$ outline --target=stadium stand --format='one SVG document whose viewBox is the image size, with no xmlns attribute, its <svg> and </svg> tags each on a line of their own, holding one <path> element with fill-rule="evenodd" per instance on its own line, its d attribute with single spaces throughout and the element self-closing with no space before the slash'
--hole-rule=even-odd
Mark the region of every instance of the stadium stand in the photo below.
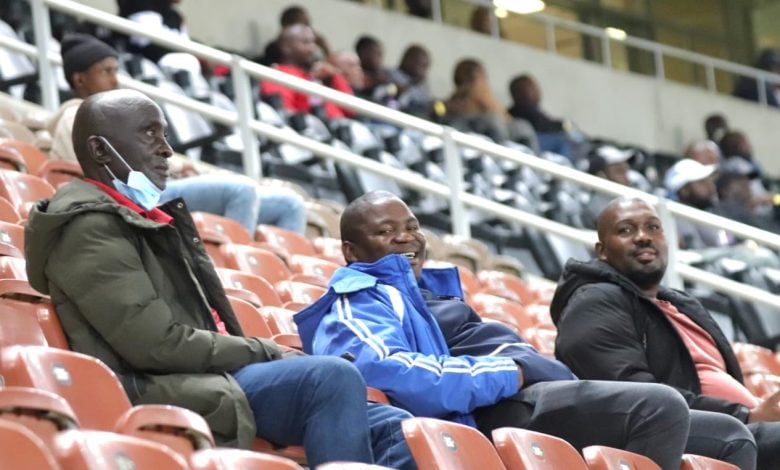
<svg viewBox="0 0 780 470">
<path fill-rule="evenodd" d="M 63 183 L 83 176 L 76 165 L 48 160 L 40 127 L 23 125 L 25 110 L 6 108 L 3 101 L 0 148 L 0 220 L 1 271 L 0 286 L 0 341 L 5 388 L 0 388 L 0 440 L 7 451 L 0 452 L 0 466 L 46 468 L 93 468 L 88 461 L 119 448 L 142 469 L 147 457 L 155 468 L 186 468 L 188 456 L 191 468 L 216 469 L 261 465 L 265 468 L 300 468 L 295 462 L 255 453 L 214 449 L 209 429 L 200 420 L 181 411 L 167 414 L 160 408 L 130 407 L 119 384 L 95 361 L 70 366 L 76 355 L 43 349 L 47 347 L 69 349 L 53 306 L 24 282 L 22 226 L 31 204 L 50 195 Z M 232 220 L 204 213 L 193 214 L 201 236 L 216 265 L 245 333 L 274 339 L 284 345 L 300 349 L 291 310 L 280 308 L 307 305 L 324 292 L 325 282 L 344 261 L 340 248 L 338 218 L 344 203 L 366 189 L 388 188 L 415 202 L 430 225 L 431 265 L 450 263 L 462 266 L 460 276 L 468 297 L 486 320 L 502 321 L 523 334 L 539 351 L 553 356 L 555 332 L 546 309 L 553 280 L 568 252 L 582 253 L 560 238 L 474 213 L 472 230 L 482 241 L 449 234 L 451 219 L 441 199 L 403 188 L 390 180 L 331 161 L 316 159 L 310 150 L 261 138 L 262 167 L 273 177 L 268 184 L 302 184 L 309 211 L 310 238 L 269 226 L 259 226 L 253 235 Z M 255 102 L 261 122 L 301 135 L 440 182 L 445 181 L 442 145 L 412 131 L 350 120 L 330 121 L 313 109 L 311 114 L 288 114 L 270 99 Z M 563 184 L 532 169 L 509 165 L 486 153 L 464 149 L 459 155 L 466 170 L 465 179 L 471 192 L 567 224 L 574 229 L 584 228 L 577 218 L 588 201 L 582 188 Z M 453 424 L 416 419 L 403 427 L 421 468 L 518 468 L 504 454 L 509 446 L 495 440 L 504 465 L 488 441 Z M 177 151 L 195 150 L 204 161 L 243 171 L 238 157 L 245 144 L 235 142 L 233 129 L 224 129 L 176 106 L 165 105 Z M 735 347 L 749 388 L 759 397 L 780 389 L 780 359 L 769 349 L 743 343 Z M 124 57 L 124 67 L 136 77 L 184 97 L 191 91 L 152 63 L 129 55 Z M 525 446 L 534 458 L 553 453 L 555 438 L 539 435 L 539 442 L 519 440 L 514 430 L 502 437 L 514 443 L 513 451 Z M 56 376 L 40 380 L 18 371 L 25 358 L 50 365 Z M 61 381 L 86 382 L 103 393 L 103 408 L 82 388 L 63 388 Z M 595 463 L 612 457 L 613 450 L 585 450 L 591 469 L 607 463 Z M 756 271 L 769 292 L 780 293 L 780 282 L 773 283 L 772 272 Z M 685 460 L 683 469 L 722 468 L 692 456 Z M 235 110 L 229 93 L 222 87 L 208 98 Z M 79 426 L 137 436 L 145 441 L 92 431 L 66 431 Z M 752 336 L 738 330 L 734 339 L 771 338 L 771 326 Z M 13 84 L 35 83 L 23 65 Z M 573 456 L 553 468 L 574 468 L 581 463 Z M 46 423 L 33 423 L 44 419 L 24 409 L 46 410 Z M 258 441 L 257 451 L 274 452 L 272 444 Z M 287 449 L 288 454 L 301 463 L 302 449 Z M 8 423 L 8 413 L 34 433 Z M 748 303 L 730 302 L 749 313 L 756 309 Z M 12 396 L 16 385 L 37 387 Z M 380 468 L 332 464 L 323 468 Z M 637 457 L 634 469 L 652 468 Z M 561 163 L 555 156 L 541 155 L 544 160 Z M 635 462 L 623 453 L 615 461 Z M 431 432 L 445 432 L 448 438 L 432 437 Z M 518 148 L 518 143 L 504 142 L 510 148 Z"/>
</svg>

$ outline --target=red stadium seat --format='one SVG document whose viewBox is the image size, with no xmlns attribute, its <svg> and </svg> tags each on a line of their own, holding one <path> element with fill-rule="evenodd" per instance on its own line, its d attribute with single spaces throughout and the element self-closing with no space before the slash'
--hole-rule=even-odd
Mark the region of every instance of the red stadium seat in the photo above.
<svg viewBox="0 0 780 470">
<path fill-rule="evenodd" d="M 227 268 L 217 268 L 217 272 L 227 293 L 232 296 L 240 298 L 249 302 L 257 307 L 266 306 L 281 306 L 282 302 L 272 284 L 262 277 L 254 274 Z"/>
<path fill-rule="evenodd" d="M 14 223 L 0 221 L 0 248 L 2 248 L 2 255 L 7 256 L 13 256 L 21 258 L 24 258 L 24 226 Z M 18 252 L 18 257 L 13 254 Z"/>
<path fill-rule="evenodd" d="M 196 451 L 216 447 L 210 428 L 203 417 L 187 409 L 165 405 L 146 405 L 132 408 L 120 417 L 115 426 L 115 432 L 154 441 L 167 446 L 186 458 Z"/>
<path fill-rule="evenodd" d="M 13 204 L 3 197 L 0 197 L 0 221 L 14 224 L 18 224 L 21 219 L 21 217 Z"/>
<path fill-rule="evenodd" d="M 65 430 L 78 428 L 79 424 L 71 407 L 62 397 L 50 392 L 33 388 L 10 386 L 0 388 L 0 419 L 8 421 L 12 421 L 24 426 L 38 436 L 47 446 L 51 445 L 57 433 Z"/>
<path fill-rule="evenodd" d="M 536 295 L 528 286 L 525 281 L 518 277 L 508 273 L 499 271 L 479 271 L 478 276 L 481 283 L 486 289 L 490 289 L 494 292 L 503 292 L 503 296 L 505 295 L 512 300 L 516 300 L 525 305 L 528 305 L 536 301 Z"/>
<path fill-rule="evenodd" d="M 661 470 L 661 468 L 650 459 L 641 455 L 619 449 L 602 446 L 590 446 L 583 449 L 583 456 L 590 470 Z"/>
<path fill-rule="evenodd" d="M 268 225 L 260 224 L 257 228 L 255 235 L 255 240 L 259 242 L 263 242 L 286 251 L 289 255 L 298 254 L 310 256 L 316 256 L 317 252 L 311 242 L 303 236 L 295 232 L 277 227 Z"/>
<path fill-rule="evenodd" d="M 555 342 L 557 334 L 557 330 L 546 326 L 542 326 L 538 327 L 531 327 L 522 332 L 521 336 L 523 336 L 539 353 L 555 358 Z"/>
<path fill-rule="evenodd" d="M 193 470 L 232 470 L 236 469 L 247 470 L 302 470 L 302 467 L 298 465 L 295 461 L 280 457 L 261 453 L 234 449 L 211 449 L 197 452 L 190 457 L 190 468 Z"/>
<path fill-rule="evenodd" d="M 42 330 L 35 317 L 23 309 L 19 309 L 14 306 L 10 306 L 6 304 L 0 303 L 0 348 L 8 346 L 19 345 L 32 345 L 47 346 L 47 342 Z"/>
<path fill-rule="evenodd" d="M 24 312 L 32 318 L 36 319 L 46 339 L 46 343 L 51 347 L 63 349 L 69 349 L 68 343 L 54 308 L 48 297 L 35 291 L 25 279 L 0 279 L 0 305 L 10 309 Z"/>
<path fill-rule="evenodd" d="M 331 463 L 324 464 L 317 467 L 317 470 L 392 470 L 388 467 L 386 467 L 377 465 L 353 462 L 329 462 Z"/>
<path fill-rule="evenodd" d="M 317 285 L 289 280 L 286 280 L 276 283 L 275 288 L 280 297 L 283 302 L 293 302 L 305 304 L 310 304 L 326 293 L 326 288 Z"/>
<path fill-rule="evenodd" d="M 35 174 L 51 185 L 52 187 L 57 188 L 75 179 L 83 179 L 84 175 L 80 165 L 74 162 L 59 160 L 48 160 L 36 170 Z"/>
<path fill-rule="evenodd" d="M 6 170 L 0 170 L 0 197 L 6 198 L 15 208 L 22 218 L 27 218 L 31 207 L 39 200 L 52 197 L 55 191 L 51 185 L 39 177 L 29 174 Z"/>
<path fill-rule="evenodd" d="M 270 328 L 264 316 L 250 303 L 241 299 L 228 296 L 231 306 L 245 336 L 252 337 L 272 338 L 274 334 Z"/>
<path fill-rule="evenodd" d="M 327 280 L 331 278 L 334 272 L 341 266 L 333 262 L 319 257 L 302 255 L 290 255 L 289 264 L 292 273 L 303 274 L 308 275 L 321 276 Z"/>
<path fill-rule="evenodd" d="M 476 429 L 456 423 L 430 418 L 411 418 L 402 422 L 402 427 L 405 437 L 415 461 L 420 469 L 433 470 L 504 470 L 505 467 L 489 440 Z"/>
<path fill-rule="evenodd" d="M 43 441 L 31 431 L 20 424 L 0 419 L 0 469 L 60 470 L 60 466 Z"/>
<path fill-rule="evenodd" d="M 12 138 L 0 138 L 0 148 L 8 149 L 12 149 L 24 160 L 24 168 L 19 168 L 18 171 L 25 170 L 30 173 L 35 173 L 48 159 L 47 155 L 41 150 L 29 141 Z"/>
<path fill-rule="evenodd" d="M 556 469 L 577 470 L 587 470 L 587 465 L 576 449 L 562 439 L 545 434 L 517 428 L 500 428 L 492 431 L 492 437 L 499 455 L 506 466 L 510 470 L 552 470 Z"/>
<path fill-rule="evenodd" d="M 342 266 L 346 264 L 343 255 L 341 245 L 341 240 L 336 238 L 322 237 L 318 237 L 313 240 L 312 244 L 317 252 L 317 256 L 331 261 Z"/>
<path fill-rule="evenodd" d="M 204 241 L 218 242 L 221 240 L 233 243 L 246 244 L 251 244 L 253 241 L 252 237 L 247 231 L 245 227 L 235 220 L 226 217 L 204 212 L 193 212 L 192 217 L 197 229 Z"/>
<path fill-rule="evenodd" d="M 254 274 L 264 278 L 273 284 L 289 278 L 291 274 L 284 261 L 271 251 L 249 245 L 233 244 L 227 244 L 222 246 L 222 251 L 226 265 L 225 267 Z"/>
<path fill-rule="evenodd" d="M 111 432 L 71 430 L 64 432 L 57 436 L 55 440 L 54 453 L 62 467 L 69 470 L 88 470 L 123 469 L 150 470 L 154 469 L 177 470 L 187 470 L 189 466 L 184 458 L 164 445 L 147 440 Z"/>
<path fill-rule="evenodd" d="M 739 470 L 739 467 L 729 463 L 714 459 L 702 456 L 690 454 L 684 454 L 680 470 Z"/>
</svg>

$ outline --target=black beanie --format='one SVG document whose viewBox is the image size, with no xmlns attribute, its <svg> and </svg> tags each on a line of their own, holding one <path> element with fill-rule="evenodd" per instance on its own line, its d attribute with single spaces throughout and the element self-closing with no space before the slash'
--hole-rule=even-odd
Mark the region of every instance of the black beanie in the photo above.
<svg viewBox="0 0 780 470">
<path fill-rule="evenodd" d="M 96 38 L 90 35 L 74 33 L 63 38 L 61 44 L 61 53 L 63 61 L 64 74 L 69 84 L 72 86 L 71 80 L 74 73 L 85 71 L 94 64 L 108 57 L 119 57 L 115 49 Z"/>
</svg>

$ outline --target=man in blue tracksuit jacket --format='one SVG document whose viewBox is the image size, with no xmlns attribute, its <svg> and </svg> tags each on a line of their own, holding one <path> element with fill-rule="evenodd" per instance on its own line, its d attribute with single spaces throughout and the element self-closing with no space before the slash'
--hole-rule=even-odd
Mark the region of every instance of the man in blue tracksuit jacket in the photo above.
<svg viewBox="0 0 780 470">
<path fill-rule="evenodd" d="M 476 313 L 462 301 L 462 293 L 455 268 L 422 270 L 426 241 L 413 214 L 401 200 L 387 192 L 372 192 L 357 199 L 346 208 L 341 223 L 343 250 L 349 265 L 336 271 L 323 298 L 294 316 L 306 353 L 341 356 L 353 360 L 369 385 L 385 392 L 392 402 L 416 415 L 440 418 L 474 426 L 489 436 L 493 429 L 504 426 L 521 427 L 562 437 L 579 449 L 596 444 L 613 446 L 646 455 L 665 468 L 678 468 L 688 434 L 689 416 L 686 404 L 676 390 L 655 384 L 624 384 L 616 382 L 578 381 L 564 364 L 541 355 L 510 330 L 498 324 L 482 323 Z"/>
</svg>

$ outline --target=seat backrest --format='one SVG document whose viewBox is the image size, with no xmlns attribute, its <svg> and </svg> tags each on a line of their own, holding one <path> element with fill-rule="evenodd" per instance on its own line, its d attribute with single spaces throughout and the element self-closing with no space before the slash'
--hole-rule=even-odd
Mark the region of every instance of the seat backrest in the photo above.
<svg viewBox="0 0 780 470">
<path fill-rule="evenodd" d="M 345 266 L 345 261 L 343 255 L 341 246 L 342 244 L 341 240 L 337 238 L 325 237 L 317 237 L 312 242 L 318 254 L 317 256 L 327 259 L 341 266 Z"/>
<path fill-rule="evenodd" d="M 0 302 L 0 348 L 15 345 L 31 345 L 48 346 L 44 334 L 35 317 L 22 309 L 16 308 L 16 306 Z"/>
<path fill-rule="evenodd" d="M 256 241 L 265 242 L 271 245 L 284 249 L 290 254 L 298 254 L 310 256 L 316 256 L 316 251 L 311 242 L 303 236 L 295 232 L 270 225 L 266 225 L 260 224 L 257 228 L 255 235 Z"/>
<path fill-rule="evenodd" d="M 244 300 L 232 296 L 228 296 L 229 301 L 243 332 L 244 336 L 251 337 L 259 337 L 271 339 L 274 334 L 267 322 L 265 318 L 256 307 Z"/>
<path fill-rule="evenodd" d="M 48 447 L 52 444 L 54 438 L 59 431 L 78 428 L 78 422 L 72 409 L 63 398 L 53 393 L 42 390 L 26 387 L 7 386 L 9 387 L 0 387 L 0 419 L 19 423 L 37 435 Z"/>
<path fill-rule="evenodd" d="M 280 334 L 298 334 L 297 330 L 297 326 L 293 319 L 293 315 L 296 313 L 295 311 L 279 307 L 261 307 L 260 312 L 267 321 L 272 333 L 275 335 Z"/>
<path fill-rule="evenodd" d="M 198 231 L 204 240 L 214 239 L 217 240 L 221 237 L 226 237 L 231 243 L 247 244 L 251 244 L 253 240 L 251 235 L 247 232 L 245 227 L 235 220 L 226 217 L 204 212 L 193 212 L 192 217 Z"/>
<path fill-rule="evenodd" d="M 587 465 L 576 449 L 562 439 L 545 434 L 517 428 L 499 428 L 492 432 L 493 441 L 500 457 L 509 470 L 554 470 L 558 469 L 575 470 L 587 470 Z"/>
<path fill-rule="evenodd" d="M 780 361 L 774 354 L 772 350 L 756 345 L 744 343 L 734 343 L 733 348 L 743 373 L 758 373 L 780 375 Z"/>
<path fill-rule="evenodd" d="M 324 287 L 303 282 L 299 282 L 290 280 L 285 280 L 276 283 L 275 287 L 280 299 L 284 302 L 292 302 L 306 304 L 310 304 L 325 294 L 326 290 Z"/>
<path fill-rule="evenodd" d="M 186 458 L 196 451 L 216 447 L 210 428 L 203 417 L 187 409 L 168 405 L 144 405 L 131 408 L 118 419 L 114 431 L 120 434 L 133 436 L 153 441 L 167 446 Z"/>
<path fill-rule="evenodd" d="M 478 430 L 464 425 L 431 418 L 411 418 L 402 422 L 403 432 L 412 454 L 419 468 L 429 470 L 504 470 L 505 467 L 492 445 Z"/>
<path fill-rule="evenodd" d="M 0 221 L 5 222 L 16 224 L 21 220 L 21 218 L 14 205 L 10 202 L 4 197 L 0 197 Z"/>
<path fill-rule="evenodd" d="M 190 459 L 190 468 L 193 470 L 231 470 L 235 469 L 248 470 L 302 470 L 302 467 L 293 461 L 288 459 L 263 453 L 234 449 L 221 448 L 219 449 L 211 449 L 199 451 L 193 454 Z"/>
<path fill-rule="evenodd" d="M 27 218 L 32 205 L 39 200 L 52 197 L 56 190 L 48 183 L 39 177 L 29 174 L 6 170 L 0 170 L 0 196 L 7 198 L 14 206 L 22 218 Z"/>
<path fill-rule="evenodd" d="M 19 469 L 56 470 L 60 467 L 52 454 L 40 438 L 20 424 L 0 419 L 0 468 Z"/>
<path fill-rule="evenodd" d="M 1 143 L 3 139 L 0 139 L 0 169 L 18 171 L 26 171 L 27 167 L 26 163 L 21 153 L 17 149 L 10 145 Z"/>
<path fill-rule="evenodd" d="M 273 284 L 289 278 L 291 274 L 287 266 L 284 261 L 271 251 L 249 245 L 233 244 L 226 244 L 221 247 L 221 250 L 224 255 L 225 263 L 227 268 L 248 272 L 264 278 Z"/>
<path fill-rule="evenodd" d="M 689 454 L 685 454 L 684 453 L 680 470 L 737 470 L 740 468 L 735 465 L 719 460 L 697 455 Z"/>
<path fill-rule="evenodd" d="M 141 470 L 148 469 L 185 470 L 189 468 L 184 458 L 165 446 L 151 441 L 131 436 L 123 435 L 111 432 L 70 430 L 60 434 L 55 439 L 54 453 L 62 467 L 69 470 L 97 470 L 114 469 L 119 470 L 132 469 Z"/>
<path fill-rule="evenodd" d="M 583 449 L 583 456 L 590 470 L 661 470 L 661 468 L 650 459 L 644 456 L 623 450 L 604 446 L 590 446 Z"/>
<path fill-rule="evenodd" d="M 361 463 L 355 462 L 331 462 L 326 464 L 320 465 L 317 468 L 317 470 L 390 470 L 390 468 L 378 465 Z"/>
<path fill-rule="evenodd" d="M 48 159 L 45 153 L 32 143 L 32 140 L 24 140 L 16 138 L 0 138 L 0 147 L 12 148 L 17 151 L 24 161 L 27 171 L 34 174 Z"/>
<path fill-rule="evenodd" d="M 26 261 L 23 256 L 20 258 L 8 256 L 2 256 L 0 259 L 0 279 L 8 279 L 27 280 Z"/>
<path fill-rule="evenodd" d="M 226 288 L 246 290 L 255 294 L 262 306 L 281 306 L 282 302 L 272 284 L 262 277 L 251 273 L 225 268 L 217 268 L 217 272 L 224 287 Z"/>
<path fill-rule="evenodd" d="M 75 179 L 84 179 L 83 171 L 78 163 L 70 161 L 60 160 L 48 160 L 36 170 L 35 174 L 51 185 L 52 187 L 57 188 Z"/>
<path fill-rule="evenodd" d="M 118 418 L 131 407 L 130 403 L 118 379 L 110 369 L 97 359 L 80 353 L 39 346 L 14 346 L 0 350 L 0 374 L 7 385 L 32 387 L 56 393 L 66 399 L 76 414 L 83 428 L 87 429 L 112 430 Z M 99 399 L 95 398 L 95 390 L 99 390 Z"/>
<path fill-rule="evenodd" d="M 8 244 L 17 248 L 21 253 L 23 258 L 24 250 L 24 226 L 15 223 L 0 221 L 0 243 Z"/>
<path fill-rule="evenodd" d="M 294 273 L 321 276 L 327 279 L 330 279 L 335 271 L 340 267 L 340 265 L 331 261 L 316 256 L 298 255 L 291 255 L 289 262 L 290 270 Z"/>
<path fill-rule="evenodd" d="M 0 279 L 0 305 L 23 312 L 36 320 L 49 346 L 54 348 L 69 349 L 68 343 L 58 317 L 50 300 L 45 296 L 34 290 L 26 280 L 20 279 Z"/>
<path fill-rule="evenodd" d="M 478 276 L 479 280 L 483 286 L 501 289 L 505 289 L 514 294 L 523 305 L 528 305 L 536 301 L 536 296 L 524 280 L 514 275 L 500 271 L 479 271 Z"/>
<path fill-rule="evenodd" d="M 544 327 L 532 327 L 524 330 L 521 334 L 539 353 L 554 358 L 555 354 L 555 343 L 557 332 L 554 328 Z"/>
<path fill-rule="evenodd" d="M 536 325 L 536 320 L 533 316 L 528 314 L 523 306 L 517 302 L 508 299 L 504 297 L 483 292 L 479 292 L 471 297 L 470 302 L 476 311 L 482 316 L 501 320 L 505 316 L 509 317 L 518 328 L 521 331 Z"/>
</svg>

